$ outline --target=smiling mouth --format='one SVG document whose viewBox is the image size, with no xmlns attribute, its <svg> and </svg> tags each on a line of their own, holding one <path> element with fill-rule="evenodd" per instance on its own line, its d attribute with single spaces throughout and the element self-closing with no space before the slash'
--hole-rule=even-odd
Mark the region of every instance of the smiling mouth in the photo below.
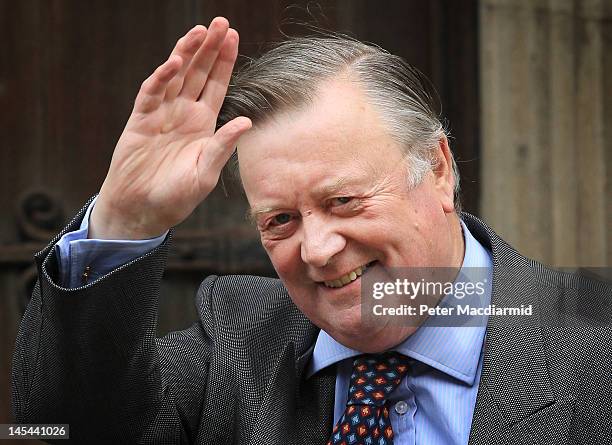
<svg viewBox="0 0 612 445">
<path fill-rule="evenodd" d="M 374 261 L 373 261 L 362 266 L 360 266 L 346 274 L 334 280 L 328 281 L 324 281 L 323 283 L 326 287 L 333 288 L 340 288 L 345 286 L 356 280 L 365 272 L 367 268 L 374 264 Z"/>
</svg>

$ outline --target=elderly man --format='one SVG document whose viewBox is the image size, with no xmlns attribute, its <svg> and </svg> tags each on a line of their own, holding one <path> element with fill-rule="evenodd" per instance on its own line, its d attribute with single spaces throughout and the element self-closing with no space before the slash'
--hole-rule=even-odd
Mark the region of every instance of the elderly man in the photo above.
<svg viewBox="0 0 612 445">
<path fill-rule="evenodd" d="M 227 92 L 238 46 L 238 35 L 222 17 L 214 19 L 208 29 L 198 25 L 180 39 L 170 57 L 143 83 L 99 194 L 37 258 L 40 279 L 20 329 L 14 364 L 14 409 L 19 422 L 69 423 L 71 437 L 82 443 L 347 444 L 538 444 L 611 443 L 610 328 L 592 325 L 603 318 L 589 313 L 570 321 L 567 309 L 588 300 L 600 315 L 611 290 L 603 284 L 557 273 L 519 255 L 477 218 L 457 212 L 458 175 L 447 140 L 421 75 L 396 56 L 356 41 L 336 37 L 300 38 L 282 43 L 240 72 Z M 202 283 L 196 298 L 199 321 L 186 330 L 155 339 L 156 311 L 170 228 L 184 220 L 210 193 L 236 146 L 240 175 L 263 244 L 281 280 L 252 277 L 209 277 Z M 503 321 L 493 316 L 482 326 L 419 327 L 419 323 L 393 323 L 389 317 L 370 324 L 363 318 L 362 279 L 378 270 L 397 267 L 482 268 L 490 284 L 482 298 L 499 306 L 533 305 L 535 323 Z"/>
</svg>

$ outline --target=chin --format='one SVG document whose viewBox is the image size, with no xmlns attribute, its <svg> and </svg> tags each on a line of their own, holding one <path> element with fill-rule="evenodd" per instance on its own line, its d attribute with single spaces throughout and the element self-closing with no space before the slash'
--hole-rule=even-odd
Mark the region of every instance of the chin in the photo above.
<svg viewBox="0 0 612 445">
<path fill-rule="evenodd" d="M 385 341 L 369 340 L 365 341 L 361 338 L 346 337 L 341 339 L 336 339 L 345 346 L 363 353 L 377 353 L 385 351 L 393 347 L 396 343 L 390 343 Z"/>
<path fill-rule="evenodd" d="M 366 353 L 377 353 L 385 351 L 392 348 L 401 343 L 418 328 L 413 327 L 399 326 L 381 326 L 377 328 L 370 326 L 363 326 L 360 322 L 350 330 L 344 329 L 334 332 L 327 331 L 332 337 L 345 346 Z"/>
</svg>

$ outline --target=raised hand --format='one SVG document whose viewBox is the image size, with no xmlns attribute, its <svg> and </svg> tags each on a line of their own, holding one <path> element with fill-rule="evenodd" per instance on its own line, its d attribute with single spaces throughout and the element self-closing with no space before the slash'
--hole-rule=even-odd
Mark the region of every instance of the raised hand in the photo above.
<svg viewBox="0 0 612 445">
<path fill-rule="evenodd" d="M 218 17 L 213 20 L 208 29 L 200 25 L 196 26 L 178 41 L 169 58 L 143 83 L 135 101 L 134 109 L 116 146 L 108 173 L 90 219 L 89 238 L 112 239 L 142 239 L 155 237 L 187 218 L 195 208 L 216 186 L 221 170 L 231 155 L 238 138 L 252 126 L 250 120 L 244 116 L 234 119 L 215 132 L 216 120 L 225 96 L 238 50 L 238 33 L 230 28 L 227 19 Z"/>
</svg>

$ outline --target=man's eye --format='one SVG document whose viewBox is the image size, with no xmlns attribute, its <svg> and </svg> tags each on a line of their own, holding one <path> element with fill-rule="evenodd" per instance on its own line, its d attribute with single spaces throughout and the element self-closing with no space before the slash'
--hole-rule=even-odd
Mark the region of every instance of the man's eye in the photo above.
<svg viewBox="0 0 612 445">
<path fill-rule="evenodd" d="M 332 204 L 335 205 L 341 205 L 348 204 L 353 199 L 350 197 L 337 197 L 332 199 Z"/>
<path fill-rule="evenodd" d="M 286 213 L 282 213 L 277 215 L 273 217 L 272 222 L 275 225 L 281 225 L 286 224 L 291 221 L 291 215 Z"/>
</svg>

